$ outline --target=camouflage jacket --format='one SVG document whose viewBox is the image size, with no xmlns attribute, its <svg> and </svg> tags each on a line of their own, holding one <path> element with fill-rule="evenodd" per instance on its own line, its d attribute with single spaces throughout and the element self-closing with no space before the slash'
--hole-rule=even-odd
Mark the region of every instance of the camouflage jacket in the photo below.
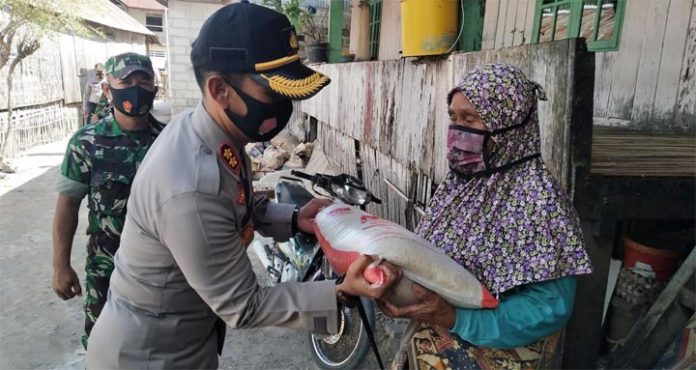
<svg viewBox="0 0 696 370">
<path fill-rule="evenodd" d="M 108 99 L 104 96 L 103 95 L 98 104 L 97 104 L 95 109 L 94 114 L 98 116 L 99 120 L 104 118 L 110 114 L 112 114 L 111 109 L 112 108 L 110 103 Z"/>
<path fill-rule="evenodd" d="M 150 115 L 150 125 L 148 129 L 137 131 L 122 130 L 113 116 L 109 115 L 98 122 L 80 128 L 70 139 L 62 165 L 57 185 L 58 191 L 79 200 L 88 195 L 89 221 L 87 232 L 92 238 L 103 239 L 111 245 L 114 241 L 117 247 L 125 219 L 127 200 L 135 173 L 145 155 L 164 125 Z"/>
</svg>

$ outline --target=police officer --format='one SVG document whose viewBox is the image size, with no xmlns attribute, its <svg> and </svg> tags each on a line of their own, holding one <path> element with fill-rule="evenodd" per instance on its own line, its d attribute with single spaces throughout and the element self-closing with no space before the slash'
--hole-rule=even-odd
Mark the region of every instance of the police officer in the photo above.
<svg viewBox="0 0 696 370">
<path fill-rule="evenodd" d="M 253 196 L 249 158 L 242 149 L 247 142 L 269 140 L 286 125 L 292 111 L 291 99 L 307 99 L 329 83 L 329 78 L 304 66 L 298 59 L 296 35 L 287 18 L 267 8 L 247 3 L 236 3 L 221 8 L 206 21 L 192 47 L 191 61 L 203 95 L 203 102 L 193 109 L 181 113 L 166 128 L 148 154 L 133 185 L 121 246 L 116 256 L 109 299 L 94 329 L 86 359 L 86 368 L 216 368 L 224 335 L 217 318 L 233 328 L 272 326 L 303 328 L 320 333 L 336 333 L 338 329 L 338 301 L 347 295 L 361 295 L 376 298 L 383 296 L 401 272 L 392 266 L 387 267 L 387 283 L 380 287 L 370 287 L 362 278 L 362 272 L 372 260 L 364 255 L 353 264 L 343 282 L 326 281 L 282 284 L 274 287 L 259 287 L 246 250 L 256 231 L 279 240 L 286 240 L 297 231 L 311 232 L 314 215 L 329 202 L 314 200 L 301 209 Z"/>
<path fill-rule="evenodd" d="M 83 115 L 85 124 L 89 124 L 92 120 L 94 113 L 102 98 L 102 84 L 104 81 L 104 65 L 97 63 L 94 67 L 95 74 L 89 78 L 84 88 L 83 101 Z"/>
<path fill-rule="evenodd" d="M 131 53 L 125 53 L 109 58 L 105 65 L 108 85 L 105 92 L 116 108 L 114 113 L 93 124 L 82 127 L 75 133 L 69 142 L 57 184 L 58 197 L 53 224 L 53 289 L 60 298 L 66 300 L 82 294 L 79 280 L 70 262 L 72 243 L 78 222 L 78 211 L 83 197 L 88 196 L 89 220 L 87 230 L 89 237 L 87 251 L 84 309 L 85 315 L 85 332 L 82 338 L 83 345 L 87 348 L 87 340 L 105 302 L 113 265 L 113 256 L 118 248 L 126 214 L 126 203 L 134 176 L 147 151 L 164 126 L 149 114 L 157 89 L 154 83 L 154 72 L 149 57 Z"/>
</svg>

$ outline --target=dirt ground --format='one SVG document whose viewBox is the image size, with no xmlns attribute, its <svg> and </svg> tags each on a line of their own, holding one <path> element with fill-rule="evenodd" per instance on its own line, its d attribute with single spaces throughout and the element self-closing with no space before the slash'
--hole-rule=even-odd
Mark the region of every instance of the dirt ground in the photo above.
<svg viewBox="0 0 696 370">
<path fill-rule="evenodd" d="M 55 296 L 51 288 L 51 224 L 57 195 L 54 189 L 55 180 L 67 141 L 37 147 L 14 162 L 19 172 L 0 178 L 0 300 L 0 369 L 82 369 L 84 353 L 79 340 L 82 332 L 83 318 L 80 298 L 64 301 Z M 305 332 L 279 328 L 264 328 L 244 330 L 228 330 L 225 347 L 220 363 L 220 368 L 227 369 L 315 369 Z M 73 246 L 72 258 L 73 266 L 83 282 L 86 238 L 87 212 L 83 202 L 78 229 Z M 383 357 L 390 359 L 396 347 L 401 326 L 382 318 L 376 334 Z M 373 356 L 369 356 L 362 368 L 370 369 L 378 367 Z M 257 271 L 263 271 L 257 259 L 250 255 Z"/>
</svg>

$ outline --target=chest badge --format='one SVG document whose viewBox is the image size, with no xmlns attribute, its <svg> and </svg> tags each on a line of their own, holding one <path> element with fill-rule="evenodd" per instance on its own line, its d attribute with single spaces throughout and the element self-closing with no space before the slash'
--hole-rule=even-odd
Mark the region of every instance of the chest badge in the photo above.
<svg viewBox="0 0 696 370">
<path fill-rule="evenodd" d="M 250 223 L 242 230 L 241 235 L 241 240 L 244 246 L 247 247 L 250 245 L 254 238 L 254 228 L 252 223 Z"/>
<path fill-rule="evenodd" d="M 242 206 L 246 206 L 247 198 L 244 184 L 240 183 L 239 182 L 238 187 L 237 203 Z"/>
</svg>

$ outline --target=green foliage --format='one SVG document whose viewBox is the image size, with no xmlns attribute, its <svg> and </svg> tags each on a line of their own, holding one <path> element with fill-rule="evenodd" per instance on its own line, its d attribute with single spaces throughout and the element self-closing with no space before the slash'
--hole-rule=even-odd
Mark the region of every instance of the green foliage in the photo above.
<svg viewBox="0 0 696 370">
<path fill-rule="evenodd" d="M 40 48 L 42 38 L 60 32 L 73 33 L 83 35 L 101 33 L 86 24 L 80 16 L 99 9 L 99 5 L 89 0 L 0 0 L 0 69 L 9 66 L 6 78 L 7 104 L 7 124 L 0 147 L 0 170 L 4 169 L 5 151 L 12 131 L 13 121 L 12 80 L 14 70 L 22 61 Z M 10 55 L 15 57 L 10 59 Z"/>
<path fill-rule="evenodd" d="M 0 0 L 0 8 L 9 13 L 10 17 L 9 24 L 16 23 L 26 24 L 38 31 L 45 32 L 57 32 L 61 31 L 82 33 L 87 32 L 87 28 L 83 25 L 82 20 L 79 15 L 84 13 L 89 5 L 89 1 L 83 0 Z"/>
<path fill-rule="evenodd" d="M 302 31 L 310 18 L 311 17 L 307 11 L 300 6 L 300 0 L 291 0 L 283 2 L 282 0 L 263 0 L 262 4 L 267 7 L 271 8 L 278 12 L 286 15 L 291 23 L 298 31 Z"/>
<path fill-rule="evenodd" d="M 317 16 L 310 14 L 307 10 L 302 8 L 300 4 L 300 0 L 263 0 L 262 4 L 267 7 L 271 8 L 287 16 L 291 24 L 296 28 L 297 32 L 305 35 L 309 44 L 318 44 L 326 42 L 326 29 L 325 25 L 327 16 L 325 11 L 322 16 Z"/>
<path fill-rule="evenodd" d="M 82 34 L 89 34 L 92 30 L 85 25 L 79 15 L 88 10 L 89 0 L 0 0 L 0 68 L 4 67 L 8 61 L 14 44 L 16 41 L 17 59 L 23 59 L 38 49 L 42 37 L 57 32 L 64 32 Z M 14 39 L 19 35 L 19 40 Z"/>
</svg>

